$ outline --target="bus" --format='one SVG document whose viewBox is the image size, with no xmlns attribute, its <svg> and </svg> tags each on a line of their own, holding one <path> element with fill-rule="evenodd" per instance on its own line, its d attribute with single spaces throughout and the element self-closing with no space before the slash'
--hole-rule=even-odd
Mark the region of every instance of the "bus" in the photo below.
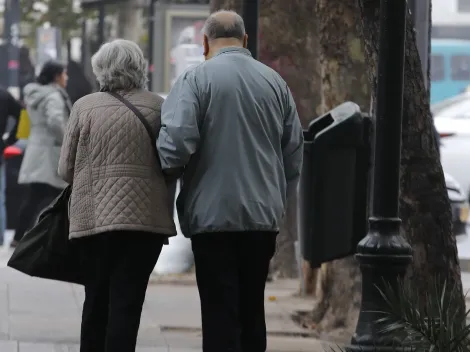
<svg viewBox="0 0 470 352">
<path fill-rule="evenodd" d="M 466 90 L 470 85 L 470 40 L 454 39 L 431 39 L 431 75 L 431 105 L 459 94 Z"/>
</svg>

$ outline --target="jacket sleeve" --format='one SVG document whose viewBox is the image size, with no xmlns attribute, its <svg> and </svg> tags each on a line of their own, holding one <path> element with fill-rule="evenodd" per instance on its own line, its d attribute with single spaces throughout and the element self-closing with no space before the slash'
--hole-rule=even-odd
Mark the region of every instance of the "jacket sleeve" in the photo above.
<svg viewBox="0 0 470 352">
<path fill-rule="evenodd" d="M 18 101 L 10 94 L 8 94 L 8 115 L 11 116 L 17 120 L 19 120 L 22 108 L 22 107 L 19 101 Z"/>
<path fill-rule="evenodd" d="M 59 176 L 65 181 L 70 184 L 73 182 L 74 173 L 76 156 L 79 138 L 80 134 L 79 117 L 79 113 L 76 107 L 74 107 L 71 112 L 69 120 L 66 126 L 64 140 L 61 148 L 61 152 L 59 161 L 58 172 Z"/>
<path fill-rule="evenodd" d="M 288 87 L 287 86 L 286 113 L 284 119 L 283 133 L 281 141 L 285 176 L 287 184 L 287 198 L 295 192 L 295 191 L 299 182 L 303 159 L 303 133 L 302 128 L 293 97 Z"/>
<path fill-rule="evenodd" d="M 63 139 L 64 135 L 65 123 L 66 120 L 64 114 L 66 107 L 65 102 L 59 92 L 54 92 L 47 97 L 45 103 L 45 115 L 47 119 L 47 125 L 51 130 L 58 144 L 62 144 Z"/>
<path fill-rule="evenodd" d="M 176 82 L 162 106 L 161 128 L 157 142 L 157 147 L 163 170 L 179 170 L 185 167 L 189 161 L 190 157 L 195 153 L 198 147 L 200 139 L 199 127 L 201 116 L 200 106 L 194 81 L 188 77 L 188 73 L 184 73 Z"/>
<path fill-rule="evenodd" d="M 8 95 L 7 99 L 8 101 L 8 105 L 7 103 L 8 111 L 8 116 L 12 116 L 15 120 L 15 124 L 13 128 L 9 131 L 5 131 L 3 132 L 8 132 L 8 136 L 5 140 L 5 146 L 8 146 L 14 144 L 17 140 L 17 132 L 19 124 L 19 120 L 22 108 L 21 104 L 9 93 L 7 91 Z"/>
</svg>

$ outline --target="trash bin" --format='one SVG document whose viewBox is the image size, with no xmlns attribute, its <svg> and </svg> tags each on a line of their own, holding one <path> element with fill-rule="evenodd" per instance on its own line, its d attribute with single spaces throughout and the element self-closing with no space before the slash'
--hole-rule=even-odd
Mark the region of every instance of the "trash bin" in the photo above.
<svg viewBox="0 0 470 352">
<path fill-rule="evenodd" d="M 368 186 L 371 157 L 371 122 L 369 118 L 365 118 L 356 104 L 347 101 L 312 122 L 304 133 L 305 142 L 304 149 L 304 163 L 301 175 L 299 188 L 300 206 L 300 224 L 301 230 L 300 243 L 304 259 L 308 261 L 312 267 L 319 267 L 322 263 L 348 256 L 355 253 L 357 244 L 366 234 L 367 230 Z"/>
</svg>

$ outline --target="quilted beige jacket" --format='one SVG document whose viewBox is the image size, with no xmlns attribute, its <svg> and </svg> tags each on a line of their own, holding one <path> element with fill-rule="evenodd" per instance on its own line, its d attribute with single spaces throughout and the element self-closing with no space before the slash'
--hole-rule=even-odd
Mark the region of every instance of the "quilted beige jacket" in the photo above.
<svg viewBox="0 0 470 352">
<path fill-rule="evenodd" d="M 150 143 L 150 138 L 140 120 L 123 103 L 106 93 L 100 92 L 85 96 L 74 104 L 66 130 L 59 163 L 59 175 L 73 187 L 69 207 L 70 229 L 70 238 L 78 238 L 105 232 L 121 230 L 151 232 L 171 236 L 177 233 L 168 208 L 168 195 L 165 181 Z M 160 111 L 163 98 L 145 90 L 137 90 L 128 93 L 118 92 L 139 109 L 153 128 L 157 137 L 160 127 Z"/>
</svg>

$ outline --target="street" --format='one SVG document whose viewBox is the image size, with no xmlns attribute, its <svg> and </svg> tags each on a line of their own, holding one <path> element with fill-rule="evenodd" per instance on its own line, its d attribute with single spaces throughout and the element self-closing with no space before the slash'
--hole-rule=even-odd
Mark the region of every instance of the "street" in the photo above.
<svg viewBox="0 0 470 352">
<path fill-rule="evenodd" d="M 5 247 L 0 250 L 0 352 L 27 352 L 78 351 L 81 308 L 84 297 L 83 287 L 74 285 L 29 277 L 5 266 L 12 251 Z M 188 275 L 183 277 L 163 278 L 152 278 L 143 311 L 137 351 L 148 351 L 197 352 L 201 351 L 201 334 L 199 296 L 193 275 Z M 298 280 L 280 280 L 268 285 L 266 296 L 266 310 L 268 333 L 268 351 L 284 352 L 323 351 L 321 343 L 313 338 L 307 337 L 313 333 L 300 328 L 290 320 L 290 315 L 297 310 L 312 310 L 313 304 L 312 300 L 293 297 L 298 288 Z"/>
</svg>

